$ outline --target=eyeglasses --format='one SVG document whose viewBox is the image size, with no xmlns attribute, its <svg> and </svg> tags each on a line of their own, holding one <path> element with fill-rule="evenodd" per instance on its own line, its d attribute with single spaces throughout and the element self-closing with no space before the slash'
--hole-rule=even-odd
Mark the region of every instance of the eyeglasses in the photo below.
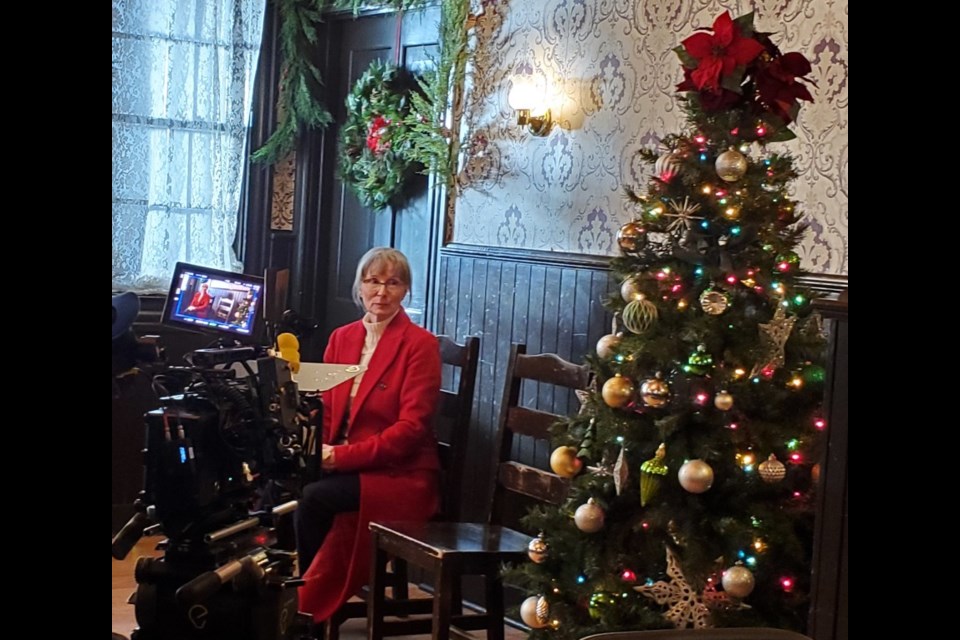
<svg viewBox="0 0 960 640">
<path fill-rule="evenodd" d="M 404 283 L 396 279 L 392 278 L 383 283 L 375 278 L 367 278 L 362 280 L 362 285 L 367 291 L 372 292 L 378 291 L 381 287 L 385 287 L 388 292 L 395 293 L 406 286 Z"/>
</svg>

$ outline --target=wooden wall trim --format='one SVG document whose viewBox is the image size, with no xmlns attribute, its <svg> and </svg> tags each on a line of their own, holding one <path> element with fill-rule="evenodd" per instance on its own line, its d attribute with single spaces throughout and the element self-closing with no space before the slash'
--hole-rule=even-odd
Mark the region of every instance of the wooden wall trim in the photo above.
<svg viewBox="0 0 960 640">
<path fill-rule="evenodd" d="M 440 251 L 442 256 L 489 259 L 508 262 L 583 268 L 605 271 L 609 269 L 610 256 L 582 254 L 502 247 L 493 247 L 454 243 L 447 243 Z M 802 285 L 829 296 L 836 296 L 848 288 L 848 276 L 827 274 L 805 274 L 798 277 L 798 282 Z"/>
</svg>

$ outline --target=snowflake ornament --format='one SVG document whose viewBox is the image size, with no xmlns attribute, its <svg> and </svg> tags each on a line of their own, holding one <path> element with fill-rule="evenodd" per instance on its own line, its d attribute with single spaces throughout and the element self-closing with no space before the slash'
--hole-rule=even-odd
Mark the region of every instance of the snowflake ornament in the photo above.
<svg viewBox="0 0 960 640">
<path fill-rule="evenodd" d="M 706 628 L 711 626 L 710 619 L 710 611 L 704 601 L 703 596 L 695 591 L 686 580 L 676 556 L 671 549 L 666 548 L 667 566 L 667 575 L 671 578 L 670 582 L 660 581 L 648 586 L 644 585 L 632 587 L 643 595 L 654 600 L 660 605 L 667 604 L 671 606 L 663 616 L 677 628 L 681 629 L 690 627 L 697 628 Z"/>
</svg>

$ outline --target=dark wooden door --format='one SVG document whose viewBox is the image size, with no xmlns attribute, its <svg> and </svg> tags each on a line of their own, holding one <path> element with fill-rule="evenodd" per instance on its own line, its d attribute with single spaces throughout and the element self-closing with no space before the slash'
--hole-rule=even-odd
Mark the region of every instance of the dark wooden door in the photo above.
<svg viewBox="0 0 960 640">
<path fill-rule="evenodd" d="M 376 212 L 366 208 L 336 175 L 335 162 L 325 162 L 320 215 L 328 216 L 329 232 L 324 240 L 326 253 L 320 260 L 326 273 L 322 320 L 323 342 L 334 328 L 360 317 L 361 313 L 354 300 L 352 287 L 359 258 L 373 246 L 390 246 L 402 250 L 411 263 L 413 281 L 410 295 L 402 303 L 414 322 L 426 326 L 431 285 L 434 279 L 441 210 L 426 176 L 418 176 L 411 190 L 413 196 L 402 209 Z M 394 62 L 415 72 L 422 72 L 432 65 L 438 53 L 439 6 L 400 15 L 393 13 L 354 17 L 331 18 L 329 22 L 329 103 L 336 124 L 346 121 L 344 99 L 356 81 L 374 60 Z M 327 135 L 324 144 L 336 146 L 336 135 Z"/>
</svg>

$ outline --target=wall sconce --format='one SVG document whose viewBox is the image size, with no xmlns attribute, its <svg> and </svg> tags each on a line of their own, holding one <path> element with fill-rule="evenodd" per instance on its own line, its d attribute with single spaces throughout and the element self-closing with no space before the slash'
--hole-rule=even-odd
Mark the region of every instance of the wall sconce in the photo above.
<svg viewBox="0 0 960 640">
<path fill-rule="evenodd" d="M 545 91 L 541 82 L 536 81 L 529 76 L 515 75 L 512 81 L 512 86 L 508 95 L 508 104 L 517 112 L 517 124 L 521 126 L 527 126 L 532 135 L 540 137 L 548 135 L 552 126 L 552 116 L 551 111 L 548 107 L 541 115 L 531 115 L 534 108 L 540 107 L 545 95 Z"/>
</svg>

